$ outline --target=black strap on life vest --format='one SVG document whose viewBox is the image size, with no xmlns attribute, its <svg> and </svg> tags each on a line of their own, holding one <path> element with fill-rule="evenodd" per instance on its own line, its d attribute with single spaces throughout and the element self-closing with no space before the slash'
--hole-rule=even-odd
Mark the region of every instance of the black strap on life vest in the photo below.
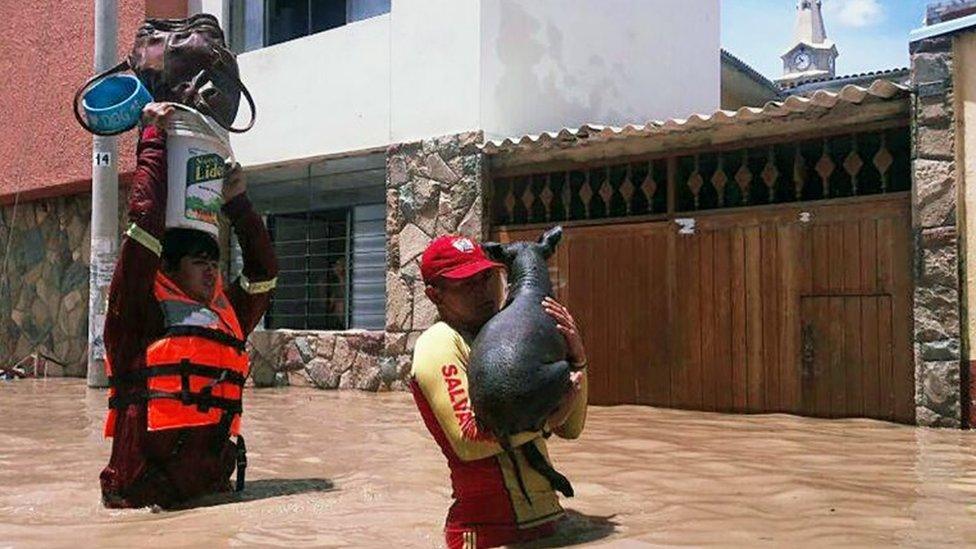
<svg viewBox="0 0 976 549">
<path fill-rule="evenodd" d="M 235 446 L 235 465 L 237 476 L 236 475 L 235 491 L 239 492 L 243 490 L 245 482 L 247 464 L 246 447 L 245 441 L 243 435 L 237 435 L 237 440 Z M 230 427 L 235 415 L 229 411 L 225 410 L 222 414 L 213 443 L 212 451 L 216 454 L 220 455 L 230 435 Z"/>
<path fill-rule="evenodd" d="M 191 396 L 193 402 L 202 411 L 206 411 L 212 408 L 219 408 L 223 410 L 214 438 L 213 452 L 218 455 L 222 452 L 224 441 L 228 440 L 230 433 L 230 427 L 234 418 L 242 413 L 242 406 L 240 401 L 215 397 L 201 394 Z M 144 403 L 153 398 L 168 398 L 183 401 L 183 393 L 176 393 L 156 391 L 141 391 L 138 393 L 124 396 L 120 395 L 109 398 L 109 407 L 116 409 L 124 408 L 131 404 Z M 247 454 L 245 441 L 243 435 L 237 435 L 235 462 L 236 474 L 235 491 L 239 492 L 244 490 L 247 464 Z M 172 455 L 178 454 L 184 442 L 188 428 L 182 428 Z"/>
<path fill-rule="evenodd" d="M 123 380 L 130 381 L 129 377 L 138 378 L 146 378 L 161 375 L 179 375 L 181 379 L 181 389 L 179 393 L 143 389 L 133 394 L 110 396 L 109 408 L 123 408 L 134 403 L 144 403 L 151 399 L 162 398 L 177 400 L 187 406 L 195 405 L 201 413 L 207 413 L 212 407 L 224 410 L 221 419 L 221 426 L 226 421 L 228 430 L 233 417 L 242 413 L 241 399 L 229 399 L 213 396 L 212 391 L 215 385 L 228 380 L 243 386 L 243 377 L 227 370 L 220 370 L 192 364 L 187 358 L 178 364 L 165 366 L 166 370 L 165 374 L 151 372 L 158 367 L 144 369 L 140 371 L 145 373 L 115 379 L 116 384 Z M 199 393 L 191 392 L 190 375 L 201 375 L 212 378 L 211 382 L 202 388 Z"/>
<path fill-rule="evenodd" d="M 242 413 L 242 406 L 239 400 L 222 398 L 201 394 L 189 394 L 189 403 L 185 402 L 183 392 L 145 391 L 140 391 L 134 394 L 112 396 L 109 400 L 109 407 L 115 409 L 123 409 L 132 404 L 142 404 L 151 399 L 167 399 L 178 400 L 188 405 L 196 405 L 201 412 L 206 412 L 213 408 L 222 409 L 232 415 L 238 415 Z"/>
<path fill-rule="evenodd" d="M 178 363 L 162 364 L 145 367 L 125 374 L 115 375 L 109 378 L 110 385 L 117 387 L 126 384 L 135 384 L 143 382 L 151 377 L 170 376 L 181 376 L 185 374 L 214 379 L 222 378 L 220 382 L 232 383 L 243 388 L 246 378 L 239 373 L 210 366 L 195 363 L 185 360 Z"/>
<path fill-rule="evenodd" d="M 237 450 L 236 457 L 236 468 L 237 474 L 235 487 L 235 491 L 240 492 L 244 489 L 247 464 L 247 455 L 245 441 L 243 436 L 239 435 L 238 434 L 236 446 Z"/>
<path fill-rule="evenodd" d="M 241 492 L 244 488 L 247 464 L 246 447 L 245 441 L 243 435 L 237 435 L 237 441 L 235 445 L 235 466 L 237 474 L 235 486 L 235 491 Z M 230 410 L 224 410 L 221 417 L 213 443 L 212 451 L 218 455 L 222 452 L 224 446 L 230 435 L 230 428 L 235 415 Z"/>
<path fill-rule="evenodd" d="M 188 336 L 193 336 L 207 339 L 232 347 L 240 353 L 245 352 L 246 347 L 244 341 L 237 338 L 224 332 L 200 326 L 186 325 L 177 325 L 167 328 L 163 335 L 160 339 L 171 337 Z"/>
<path fill-rule="evenodd" d="M 235 417 L 242 413 L 242 404 L 240 400 L 220 398 L 212 395 L 213 387 L 222 382 L 232 383 L 243 388 L 246 378 L 237 372 L 193 363 L 186 359 L 178 363 L 156 365 L 122 375 L 116 375 L 109 378 L 110 385 L 117 388 L 126 384 L 144 383 L 148 378 L 164 376 L 179 376 L 181 380 L 181 389 L 179 393 L 160 391 L 151 391 L 143 389 L 133 394 L 112 396 L 109 400 L 109 408 L 122 409 L 132 404 L 143 404 L 154 398 L 164 398 L 178 400 L 185 405 L 195 405 L 200 412 L 205 413 L 212 408 L 218 408 L 222 411 L 214 439 L 213 452 L 219 455 L 222 451 L 223 445 L 230 435 L 230 428 Z M 246 447 L 244 436 L 238 435 L 235 447 L 235 461 L 236 475 L 235 492 L 244 490 L 247 464 Z M 190 375 L 211 378 L 212 381 L 197 393 L 190 392 Z M 179 326 L 176 334 L 172 328 L 166 335 L 194 335 L 205 337 L 195 329 L 184 330 L 193 327 Z M 201 328 L 209 335 L 217 334 L 221 337 L 225 336 L 237 342 L 237 340 L 218 331 Z M 186 430 L 184 429 L 178 440 L 174 455 L 178 452 L 184 441 Z M 187 331 L 197 332 L 192 334 Z"/>
</svg>

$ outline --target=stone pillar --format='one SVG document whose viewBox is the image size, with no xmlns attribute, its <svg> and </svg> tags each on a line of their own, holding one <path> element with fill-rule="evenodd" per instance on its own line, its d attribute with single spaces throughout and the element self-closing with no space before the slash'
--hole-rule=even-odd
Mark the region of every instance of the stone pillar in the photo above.
<svg viewBox="0 0 976 549">
<path fill-rule="evenodd" d="M 481 132 L 469 132 L 391 146 L 388 152 L 386 193 L 387 205 L 387 290 L 385 360 L 383 367 L 397 378 L 390 387 L 402 388 L 410 367 L 410 358 L 415 341 L 421 332 L 437 321 L 436 309 L 425 296 L 419 268 L 421 254 L 432 239 L 439 235 L 452 233 L 463 234 L 479 239 L 484 237 L 483 187 L 485 163 L 484 157 L 477 147 L 482 138 Z"/>
<path fill-rule="evenodd" d="M 914 177 L 912 193 L 913 225 L 916 246 L 915 250 L 914 335 L 916 420 L 921 426 L 960 427 L 963 423 L 963 381 L 960 320 L 961 304 L 959 237 L 957 223 L 959 215 L 955 144 L 955 131 L 952 38 L 946 36 L 916 42 L 911 45 L 911 76 L 917 91 L 913 112 L 913 167 Z"/>
</svg>

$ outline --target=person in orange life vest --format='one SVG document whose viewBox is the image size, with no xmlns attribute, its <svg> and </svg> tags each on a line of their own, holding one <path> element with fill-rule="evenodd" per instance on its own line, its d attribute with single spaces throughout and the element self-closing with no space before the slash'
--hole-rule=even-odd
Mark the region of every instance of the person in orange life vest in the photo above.
<svg viewBox="0 0 976 549">
<path fill-rule="evenodd" d="M 526 541 L 551 535 L 563 513 L 556 494 L 546 479 L 527 464 L 521 452 L 516 452 L 516 464 L 511 461 L 491 435 L 479 429 L 468 401 L 467 363 L 470 345 L 482 326 L 500 310 L 504 300 L 503 266 L 487 259 L 479 244 L 465 237 L 449 235 L 436 238 L 421 256 L 421 274 L 426 285 L 425 294 L 436 306 L 441 320 L 422 334 L 415 343 L 410 387 L 423 420 L 447 459 L 451 474 L 454 501 L 446 519 L 445 534 L 448 547 L 490 547 Z M 548 460 L 545 438 L 552 432 L 563 438 L 576 438 L 581 434 L 586 418 L 587 388 L 585 371 L 586 353 L 574 319 L 564 306 L 547 297 L 542 306 L 555 320 L 567 343 L 570 360 L 580 369 L 572 374 L 572 389 L 549 419 L 545 431 L 522 433 L 512 437 L 512 447 L 534 443 Z M 530 497 L 527 501 L 518 486 L 514 467 L 518 467 Z"/>
<path fill-rule="evenodd" d="M 243 342 L 266 311 L 278 269 L 268 231 L 247 198 L 245 178 L 238 165 L 230 167 L 225 176 L 222 209 L 241 243 L 244 265 L 241 277 L 225 288 L 218 269 L 219 247 L 208 233 L 186 229 L 165 229 L 167 171 L 165 126 L 174 106 L 156 102 L 145 107 L 128 210 L 129 226 L 121 246 L 110 289 L 104 333 L 106 362 L 111 388 L 105 435 L 113 438 L 111 456 L 100 476 L 103 505 L 114 508 L 150 506 L 173 507 L 197 496 L 231 490 L 230 478 L 236 466 L 239 484 L 243 479 L 243 438 L 233 442 L 230 435 L 240 435 L 241 390 L 249 368 Z"/>
</svg>

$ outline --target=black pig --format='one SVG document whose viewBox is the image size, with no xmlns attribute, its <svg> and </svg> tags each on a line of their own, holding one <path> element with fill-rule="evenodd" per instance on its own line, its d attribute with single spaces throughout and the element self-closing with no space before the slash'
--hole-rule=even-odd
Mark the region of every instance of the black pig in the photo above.
<svg viewBox="0 0 976 549">
<path fill-rule="evenodd" d="M 508 437 L 520 432 L 541 430 L 547 418 L 556 410 L 571 384 L 566 342 L 553 319 L 542 308 L 543 297 L 553 296 L 547 263 L 562 235 L 562 228 L 558 226 L 544 233 L 538 242 L 486 243 L 482 246 L 488 256 L 508 267 L 509 294 L 504 308 L 483 326 L 472 345 L 468 369 L 470 397 L 475 416 L 480 426 L 494 435 L 514 462 L 514 453 Z M 567 496 L 573 496 L 572 486 L 564 476 L 554 470 L 533 443 L 520 446 L 529 465 L 545 477 L 553 487 Z M 520 474 L 515 466 L 520 487 L 527 500 L 531 503 Z"/>
</svg>

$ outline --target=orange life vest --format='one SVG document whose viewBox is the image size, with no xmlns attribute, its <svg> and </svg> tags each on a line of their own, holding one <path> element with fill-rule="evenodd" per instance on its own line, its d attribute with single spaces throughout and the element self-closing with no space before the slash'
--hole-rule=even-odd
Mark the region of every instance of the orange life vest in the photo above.
<svg viewBox="0 0 976 549">
<path fill-rule="evenodd" d="M 147 403 L 147 428 L 151 431 L 222 424 L 233 435 L 240 435 L 241 401 L 243 385 L 249 371 L 248 355 L 245 350 L 244 337 L 235 313 L 224 293 L 219 277 L 212 300 L 207 305 L 188 297 L 173 281 L 160 272 L 155 279 L 154 294 L 163 312 L 165 330 L 162 337 L 150 344 L 146 352 L 146 365 L 144 369 L 124 378 L 112 376 L 110 365 L 106 365 L 113 387 L 110 396 L 110 411 L 106 426 L 106 436 L 112 436 L 115 411 L 133 402 L 132 398 L 120 399 L 115 393 L 114 386 L 120 383 L 136 383 L 144 380 L 145 391 L 135 398 Z"/>
</svg>

